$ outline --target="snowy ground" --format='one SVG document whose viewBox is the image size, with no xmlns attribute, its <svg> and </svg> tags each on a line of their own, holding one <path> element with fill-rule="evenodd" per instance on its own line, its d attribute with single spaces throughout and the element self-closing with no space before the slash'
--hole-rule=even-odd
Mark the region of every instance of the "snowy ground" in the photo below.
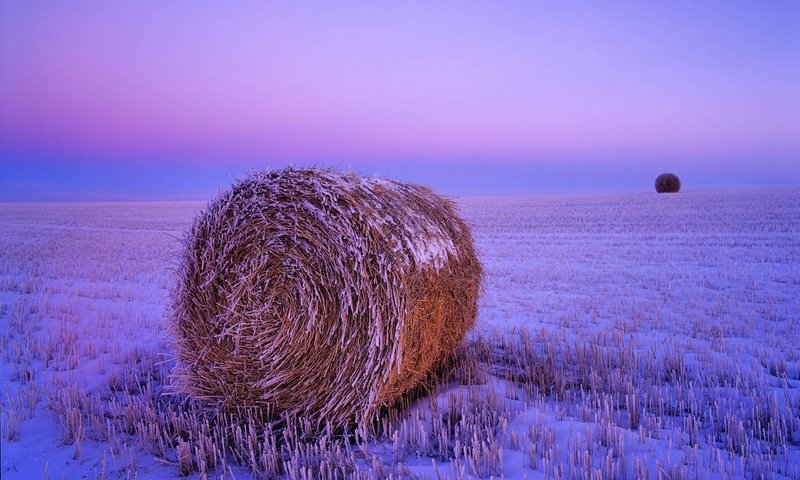
<svg viewBox="0 0 800 480">
<path fill-rule="evenodd" d="M 251 451 L 221 446 L 213 427 L 161 399 L 160 387 L 167 381 L 170 358 L 165 323 L 171 272 L 183 234 L 201 203 L 0 205 L 0 365 L 3 478 L 173 478 L 179 475 L 237 478 L 270 477 L 276 473 L 299 478 L 343 474 L 373 478 L 436 477 L 445 478 L 800 478 L 800 191 L 796 190 L 687 192 L 676 195 L 636 194 L 463 199 L 459 205 L 471 225 L 487 272 L 478 327 L 469 342 L 479 365 L 385 424 L 383 435 L 337 445 L 268 445 L 270 436 L 227 442 Z"/>
</svg>

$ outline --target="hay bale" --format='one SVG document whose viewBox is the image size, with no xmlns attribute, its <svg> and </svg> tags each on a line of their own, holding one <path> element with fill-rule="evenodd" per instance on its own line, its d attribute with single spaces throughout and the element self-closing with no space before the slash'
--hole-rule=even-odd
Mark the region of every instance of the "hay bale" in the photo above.
<svg viewBox="0 0 800 480">
<path fill-rule="evenodd" d="M 210 204 L 196 220 L 189 235 L 174 296 L 173 323 L 178 364 L 174 375 L 178 389 L 221 410 L 253 408 L 271 418 L 279 414 L 301 415 L 319 428 L 328 423 L 337 428 L 369 420 L 377 409 L 389 405 L 414 387 L 452 352 L 476 319 L 481 269 L 469 229 L 459 217 L 453 203 L 420 186 L 326 170 L 289 168 L 255 174 L 241 181 Z"/>
<path fill-rule="evenodd" d="M 670 173 L 663 173 L 656 178 L 655 185 L 656 191 L 659 193 L 675 193 L 679 192 L 681 185 L 680 179 L 674 174 Z"/>
</svg>

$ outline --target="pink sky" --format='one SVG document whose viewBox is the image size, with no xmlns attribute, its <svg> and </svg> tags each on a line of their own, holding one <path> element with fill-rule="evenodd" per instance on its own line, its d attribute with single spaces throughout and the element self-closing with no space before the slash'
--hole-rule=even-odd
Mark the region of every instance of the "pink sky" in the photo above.
<svg viewBox="0 0 800 480">
<path fill-rule="evenodd" d="M 786 171 L 797 179 L 800 151 L 800 4 L 793 2 L 570 3 L 566 2 L 324 3 L 292 2 L 280 5 L 257 2 L 4 2 L 2 6 L 2 123 L 0 153 L 10 166 L 3 175 L 13 177 L 19 164 L 46 161 L 57 165 L 102 164 L 112 161 L 155 166 L 165 163 L 228 165 L 233 171 L 257 158 L 269 163 L 354 160 L 379 169 L 381 162 L 499 163 L 530 166 L 540 162 L 597 163 L 670 158 L 681 164 L 706 161 L 708 169 L 724 166 L 728 157 L 741 164 L 757 162 L 779 175 Z"/>
</svg>

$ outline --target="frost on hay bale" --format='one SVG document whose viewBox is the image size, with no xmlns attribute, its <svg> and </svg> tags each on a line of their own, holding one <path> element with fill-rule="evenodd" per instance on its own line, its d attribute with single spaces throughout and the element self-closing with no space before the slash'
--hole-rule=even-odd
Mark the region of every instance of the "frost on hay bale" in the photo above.
<svg viewBox="0 0 800 480">
<path fill-rule="evenodd" d="M 656 191 L 659 193 L 675 193 L 679 192 L 681 185 L 680 179 L 674 174 L 670 173 L 663 173 L 656 178 L 655 185 Z"/>
<path fill-rule="evenodd" d="M 291 168 L 257 173 L 239 182 L 213 202 L 197 217 L 188 237 L 174 295 L 173 324 L 178 362 L 175 375 L 177 389 L 220 410 L 253 408 L 267 416 L 300 414 L 320 428 L 327 423 L 339 428 L 370 419 L 377 410 L 392 403 L 419 384 L 428 373 L 447 358 L 475 322 L 482 267 L 478 261 L 470 231 L 458 215 L 453 204 L 425 187 L 325 170 Z"/>
</svg>

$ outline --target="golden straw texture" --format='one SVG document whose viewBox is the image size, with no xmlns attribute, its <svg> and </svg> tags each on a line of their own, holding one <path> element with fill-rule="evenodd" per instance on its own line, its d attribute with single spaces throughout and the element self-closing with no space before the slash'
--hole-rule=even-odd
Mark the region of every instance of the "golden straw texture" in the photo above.
<svg viewBox="0 0 800 480">
<path fill-rule="evenodd" d="M 468 228 L 459 217 L 453 204 L 425 187 L 327 170 L 289 168 L 252 174 L 211 203 L 195 221 L 187 241 L 174 295 L 173 323 L 178 363 L 175 372 L 177 389 L 216 408 L 226 410 L 253 408 L 270 418 L 282 414 L 302 416 L 320 428 L 328 424 L 338 429 L 369 420 L 377 410 L 391 404 L 414 387 L 450 354 L 475 322 L 482 269 Z"/>
</svg>

